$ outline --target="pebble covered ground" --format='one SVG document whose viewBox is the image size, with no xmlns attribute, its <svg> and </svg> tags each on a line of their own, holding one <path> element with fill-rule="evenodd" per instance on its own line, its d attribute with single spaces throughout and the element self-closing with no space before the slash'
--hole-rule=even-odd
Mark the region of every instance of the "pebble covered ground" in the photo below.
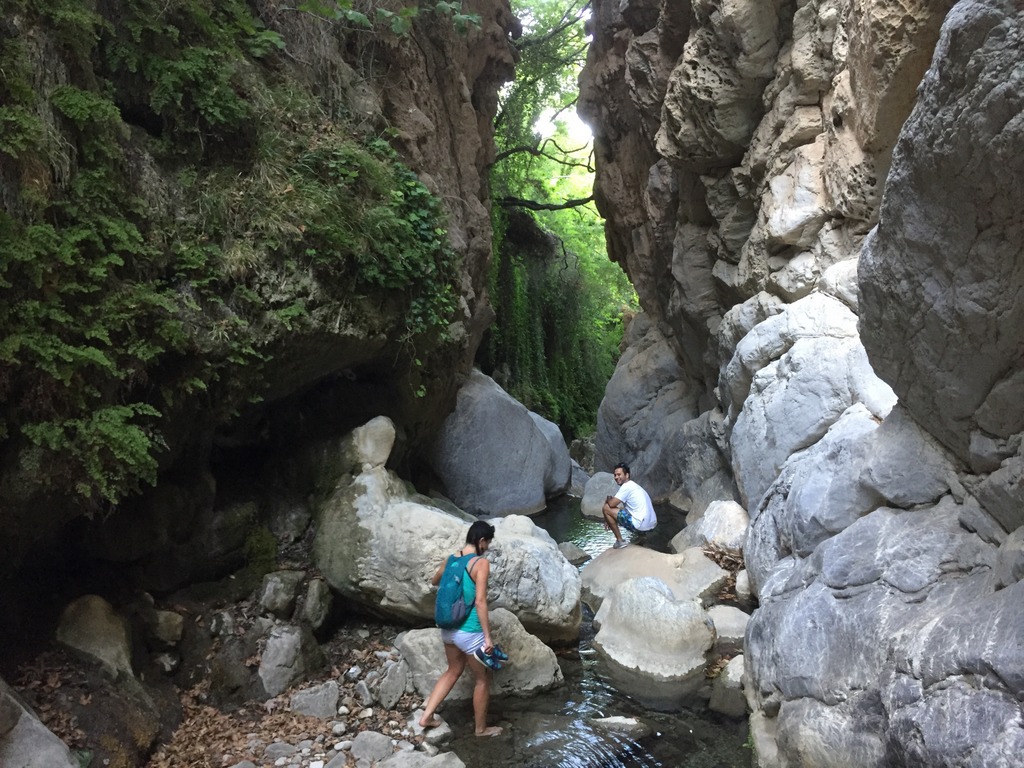
<svg viewBox="0 0 1024 768">
<path fill-rule="evenodd" d="M 393 641 L 399 630 L 387 625 L 358 620 L 340 629 L 322 646 L 332 666 L 320 676 L 267 701 L 250 702 L 232 711 L 224 711 L 209 703 L 208 681 L 177 693 L 184 716 L 180 725 L 149 757 L 144 768 L 336 768 L 364 765 L 398 751 L 420 751 L 430 755 L 437 754 L 452 734 L 447 726 L 425 732 L 416 724 L 415 715 L 423 700 L 416 694 L 404 694 L 390 710 L 375 702 L 366 707 L 360 697 L 359 684 L 394 657 Z M 13 686 L 47 726 L 73 749 L 90 768 L 114 768 L 115 761 L 90 756 L 104 734 L 83 730 L 83 710 L 98 703 L 100 696 L 96 682 L 83 675 L 75 661 L 58 651 L 47 651 L 21 666 Z M 316 717 L 291 712 L 292 697 L 298 692 L 335 680 L 340 690 L 338 710 L 332 717 Z"/>
</svg>

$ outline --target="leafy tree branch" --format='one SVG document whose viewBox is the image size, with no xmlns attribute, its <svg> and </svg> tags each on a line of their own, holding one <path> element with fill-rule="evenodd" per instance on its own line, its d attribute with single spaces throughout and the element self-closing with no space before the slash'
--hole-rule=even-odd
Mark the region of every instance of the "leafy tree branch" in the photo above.
<svg viewBox="0 0 1024 768">
<path fill-rule="evenodd" d="M 569 209 L 584 206 L 594 201 L 594 196 L 592 195 L 585 198 L 568 200 L 558 203 L 542 203 L 535 201 L 521 198 L 511 197 L 500 198 L 493 201 L 496 205 L 507 208 L 519 208 L 536 211 L 556 211 Z"/>
</svg>

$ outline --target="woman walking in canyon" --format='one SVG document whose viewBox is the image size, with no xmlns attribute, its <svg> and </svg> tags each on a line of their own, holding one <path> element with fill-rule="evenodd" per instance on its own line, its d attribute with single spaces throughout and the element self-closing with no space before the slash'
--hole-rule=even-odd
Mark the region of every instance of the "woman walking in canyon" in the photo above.
<svg viewBox="0 0 1024 768">
<path fill-rule="evenodd" d="M 495 533 L 494 527 L 483 521 L 476 521 L 469 528 L 465 544 L 457 554 L 459 558 L 470 557 L 465 566 L 467 578 L 462 579 L 463 598 L 470 609 L 462 624 L 454 629 L 442 629 L 442 638 L 448 666 L 435 685 L 424 706 L 424 711 L 418 722 L 422 728 L 438 727 L 442 722 L 435 715 L 436 709 L 453 688 L 468 663 L 474 678 L 473 703 L 476 736 L 498 736 L 502 728 L 487 725 L 487 713 L 490 695 L 491 671 L 486 663 L 495 650 L 491 635 L 487 602 L 487 592 L 490 563 L 483 555 L 489 548 Z M 439 584 L 448 561 L 439 567 L 431 580 L 435 586 Z"/>
</svg>

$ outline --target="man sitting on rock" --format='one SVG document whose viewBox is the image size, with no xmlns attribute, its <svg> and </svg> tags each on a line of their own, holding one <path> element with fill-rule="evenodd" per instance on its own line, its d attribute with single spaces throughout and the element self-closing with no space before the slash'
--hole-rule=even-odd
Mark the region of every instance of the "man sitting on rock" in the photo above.
<svg viewBox="0 0 1024 768">
<path fill-rule="evenodd" d="M 620 530 L 620 526 L 636 533 L 650 531 L 657 525 L 657 518 L 649 495 L 640 485 L 630 479 L 630 470 L 628 464 L 620 463 L 614 468 L 613 476 L 615 481 L 620 487 L 616 495 L 607 497 L 602 509 L 607 528 L 613 531 L 616 540 L 613 547 L 619 549 L 627 546 L 629 542 L 623 540 Z"/>
</svg>

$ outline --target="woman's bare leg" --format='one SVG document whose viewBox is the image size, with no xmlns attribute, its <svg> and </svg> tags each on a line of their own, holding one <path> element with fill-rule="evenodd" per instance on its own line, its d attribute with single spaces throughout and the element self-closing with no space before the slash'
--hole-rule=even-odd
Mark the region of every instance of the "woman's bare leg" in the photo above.
<svg viewBox="0 0 1024 768">
<path fill-rule="evenodd" d="M 431 692 L 424 706 L 424 712 L 418 723 L 422 728 L 437 726 L 434 716 L 436 709 L 450 692 L 458 680 L 466 666 L 467 656 L 453 645 L 443 644 L 448 665 L 446 670 L 438 680 Z"/>
<path fill-rule="evenodd" d="M 491 676 L 490 670 L 474 658 L 469 658 L 469 665 L 474 677 L 473 703 L 475 732 L 476 736 L 494 736 L 500 734 L 502 729 L 495 726 L 487 727 L 487 718 L 490 694 Z"/>
</svg>

